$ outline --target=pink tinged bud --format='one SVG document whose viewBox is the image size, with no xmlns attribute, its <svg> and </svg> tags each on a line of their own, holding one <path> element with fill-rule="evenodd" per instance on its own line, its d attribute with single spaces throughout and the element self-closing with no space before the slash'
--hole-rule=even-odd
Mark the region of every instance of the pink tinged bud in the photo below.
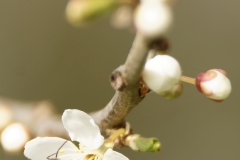
<svg viewBox="0 0 240 160">
<path fill-rule="evenodd" d="M 197 76 L 196 81 L 196 86 L 199 91 L 207 96 L 210 99 L 219 102 L 223 101 L 224 99 L 228 97 L 231 91 L 231 84 L 229 80 L 226 75 L 226 72 L 222 70 L 218 69 L 211 69 L 204 73 L 201 73 Z"/>
<path fill-rule="evenodd" d="M 227 76 L 227 74 L 224 70 L 218 69 L 213 69 L 216 70 L 222 73 L 223 75 Z"/>
<path fill-rule="evenodd" d="M 172 57 L 168 55 L 158 55 L 153 58 L 147 61 L 144 68 L 142 75 L 143 80 L 150 89 L 156 93 L 160 95 L 165 92 L 171 90 L 174 85 L 178 83 L 181 75 L 181 69 L 179 64 L 177 60 Z"/>
</svg>

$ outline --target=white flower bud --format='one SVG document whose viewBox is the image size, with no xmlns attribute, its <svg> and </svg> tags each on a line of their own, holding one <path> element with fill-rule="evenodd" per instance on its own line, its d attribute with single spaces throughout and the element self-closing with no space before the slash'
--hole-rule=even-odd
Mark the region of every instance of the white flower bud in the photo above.
<svg viewBox="0 0 240 160">
<path fill-rule="evenodd" d="M 231 91 L 231 84 L 229 79 L 227 78 L 226 73 L 225 71 L 218 69 L 211 69 L 204 73 L 201 73 L 197 76 L 196 81 L 196 86 L 198 90 L 204 94 L 209 98 L 216 101 L 220 102 L 229 96 L 229 95 Z"/>
<path fill-rule="evenodd" d="M 22 124 L 18 123 L 14 123 L 6 127 L 3 131 L 1 135 L 1 141 L 3 149 L 11 153 L 19 152 L 22 151 L 25 144 L 30 138 L 30 136 L 26 129 Z"/>
<path fill-rule="evenodd" d="M 172 14 L 170 6 L 169 6 L 162 1 L 150 0 L 152 1 L 143 1 L 141 2 L 136 10 L 134 20 L 137 31 L 143 35 L 150 38 L 154 38 L 162 35 L 167 31 L 171 24 L 172 20 Z"/>
<path fill-rule="evenodd" d="M 148 60 L 145 65 L 143 72 L 142 77 L 144 81 L 151 90 L 160 95 L 164 92 L 167 91 L 169 91 L 177 82 L 178 84 L 181 74 L 181 69 L 179 64 L 177 60 L 172 57 L 168 55 L 157 55 L 152 59 Z"/>
</svg>

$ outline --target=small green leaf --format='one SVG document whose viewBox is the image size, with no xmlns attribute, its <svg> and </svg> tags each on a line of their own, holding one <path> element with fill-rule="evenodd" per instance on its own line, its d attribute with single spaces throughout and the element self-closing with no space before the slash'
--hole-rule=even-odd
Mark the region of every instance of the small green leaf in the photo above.
<svg viewBox="0 0 240 160">
<path fill-rule="evenodd" d="M 136 146 L 137 147 L 139 151 L 144 152 L 155 152 L 160 151 L 161 145 L 161 143 L 155 138 L 147 138 L 139 137 L 135 140 Z"/>
</svg>

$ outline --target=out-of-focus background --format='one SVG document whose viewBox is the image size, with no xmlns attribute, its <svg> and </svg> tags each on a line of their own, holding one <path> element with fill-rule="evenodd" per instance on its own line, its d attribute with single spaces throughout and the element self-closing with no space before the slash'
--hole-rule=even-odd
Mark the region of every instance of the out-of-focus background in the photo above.
<svg viewBox="0 0 240 160">
<path fill-rule="evenodd" d="M 171 44 L 170 53 L 179 60 L 185 75 L 194 77 L 200 72 L 213 68 L 220 68 L 226 70 L 231 81 L 233 89 L 231 95 L 222 103 L 216 103 L 206 98 L 201 94 L 197 92 L 193 85 L 184 84 L 184 94 L 177 100 L 169 101 L 153 93 L 148 95 L 141 104 L 132 111 L 127 118 L 136 132 L 148 137 L 156 137 L 162 142 L 162 150 L 158 153 L 138 153 L 126 148 L 119 150 L 132 160 L 158 159 L 165 160 L 204 160 L 240 160 L 240 154 L 240 95 L 240 47 L 240 1 L 234 0 L 217 0 L 213 1 L 203 0 L 182 0 L 174 8 L 175 22 L 168 36 Z M 57 108 L 60 115 L 66 108 L 75 108 L 90 112 L 104 107 L 115 93 L 109 83 L 108 77 L 115 68 L 124 63 L 134 38 L 134 33 L 124 30 L 117 30 L 110 26 L 108 18 L 91 26 L 82 28 L 75 28 L 68 24 L 64 17 L 64 13 L 67 1 L 45 0 L 34 1 L 24 0 L 1 0 L 0 5 L 0 95 L 6 97 L 23 101 L 33 101 L 50 100 Z M 5 153 L 2 160 L 27 160 L 23 155 L 10 155 Z"/>
</svg>

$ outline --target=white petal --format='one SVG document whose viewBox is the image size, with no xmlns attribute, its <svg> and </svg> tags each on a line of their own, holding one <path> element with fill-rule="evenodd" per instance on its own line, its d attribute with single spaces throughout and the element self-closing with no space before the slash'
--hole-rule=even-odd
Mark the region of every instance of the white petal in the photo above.
<svg viewBox="0 0 240 160">
<path fill-rule="evenodd" d="M 108 149 L 104 155 L 103 158 L 103 160 L 130 160 L 122 154 L 118 152 L 111 150 L 113 149 Z"/>
<path fill-rule="evenodd" d="M 152 59 L 148 60 L 145 65 L 142 76 L 144 81 L 150 89 L 159 94 L 166 91 L 170 90 L 177 82 L 178 84 L 181 74 L 181 69 L 179 64 L 177 60 L 172 57 L 168 55 L 157 55 Z"/>
<path fill-rule="evenodd" d="M 66 130 L 68 131 L 69 135 L 73 141 L 77 141 L 81 143 L 83 145 L 87 147 L 92 150 L 99 148 L 103 143 L 104 141 L 104 137 L 101 135 L 99 127 L 96 125 L 94 121 L 89 115 L 82 111 L 74 109 L 72 110 L 69 109 L 64 111 L 62 118 L 63 124 Z"/>
<path fill-rule="evenodd" d="M 56 137 L 38 137 L 26 143 L 24 153 L 24 155 L 28 158 L 32 160 L 44 160 L 48 158 L 59 158 L 62 160 L 69 160 L 69 158 L 75 159 L 73 158 L 75 157 L 79 159 L 80 159 L 84 156 L 73 143 L 64 139 Z"/>
</svg>

